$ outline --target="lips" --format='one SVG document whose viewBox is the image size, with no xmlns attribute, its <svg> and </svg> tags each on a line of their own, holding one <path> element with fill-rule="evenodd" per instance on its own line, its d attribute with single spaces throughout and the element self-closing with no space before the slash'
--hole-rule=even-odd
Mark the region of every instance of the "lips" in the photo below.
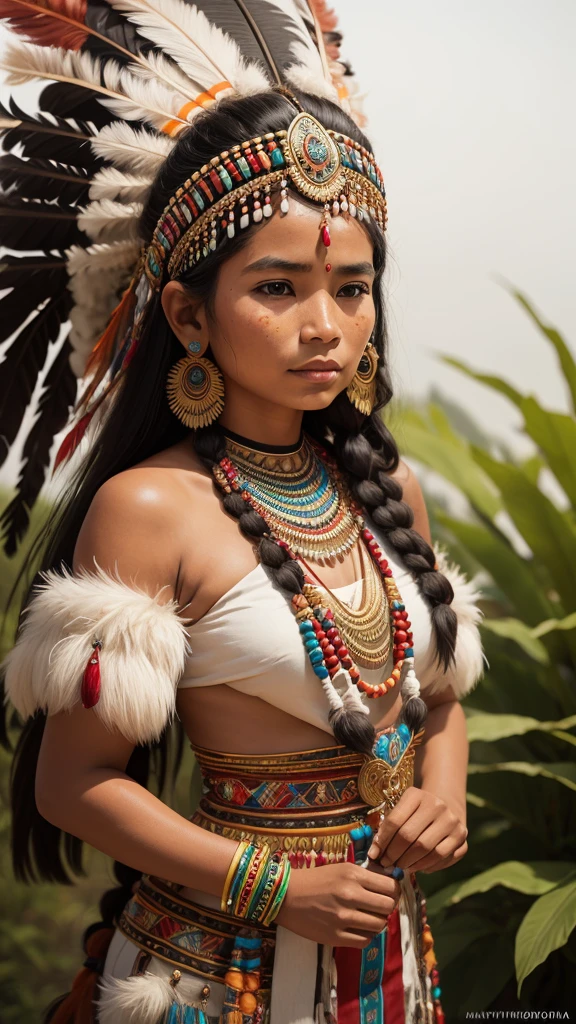
<svg viewBox="0 0 576 1024">
<path fill-rule="evenodd" d="M 340 370 L 341 368 L 339 364 L 332 360 L 325 361 L 317 360 L 297 369 L 292 372 L 315 371 L 323 371 Z"/>
</svg>

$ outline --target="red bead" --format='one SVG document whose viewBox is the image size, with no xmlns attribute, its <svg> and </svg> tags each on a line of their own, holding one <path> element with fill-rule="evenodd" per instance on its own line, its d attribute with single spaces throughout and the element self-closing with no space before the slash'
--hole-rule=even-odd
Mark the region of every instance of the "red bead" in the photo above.
<svg viewBox="0 0 576 1024">
<path fill-rule="evenodd" d="M 334 616 L 333 612 L 329 609 L 327 609 L 325 613 L 325 618 L 332 621 L 334 620 Z"/>
<path fill-rule="evenodd" d="M 412 624 L 410 620 L 406 618 L 405 623 L 405 628 L 408 629 Z"/>
<path fill-rule="evenodd" d="M 322 231 L 322 241 L 326 248 L 330 246 L 331 242 L 329 230 L 327 226 L 323 226 Z"/>
<path fill-rule="evenodd" d="M 317 631 L 316 632 L 316 639 L 321 642 L 322 641 L 326 639 L 326 635 L 324 631 L 320 630 L 319 630 Z"/>
<path fill-rule="evenodd" d="M 330 657 L 325 657 L 325 663 L 328 668 L 337 667 L 339 666 L 339 661 L 338 656 L 334 655 Z"/>
<path fill-rule="evenodd" d="M 345 646 L 341 646 L 337 648 L 336 649 L 337 655 L 341 658 L 343 658 L 348 657 L 349 653 L 347 648 Z"/>
<path fill-rule="evenodd" d="M 349 670 L 349 674 L 352 679 L 355 680 L 359 680 L 360 678 L 360 674 L 358 669 L 354 666 L 352 666 Z"/>
<path fill-rule="evenodd" d="M 395 644 L 403 641 L 407 641 L 409 635 L 405 631 L 401 630 L 395 630 Z"/>
<path fill-rule="evenodd" d="M 328 669 L 330 677 L 333 678 L 340 670 L 340 666 L 339 664 L 336 666 L 332 667 Z"/>
<path fill-rule="evenodd" d="M 393 572 L 392 571 L 389 567 L 388 569 L 384 570 L 384 574 L 387 578 L 391 578 L 393 576 Z"/>
<path fill-rule="evenodd" d="M 327 638 L 326 641 L 321 642 L 321 647 L 323 648 L 325 656 L 330 657 L 334 656 L 336 652 L 333 646 Z"/>
<path fill-rule="evenodd" d="M 342 667 L 346 669 L 350 669 L 351 668 L 353 664 L 352 659 L 351 659 L 347 657 L 341 659 L 341 663 Z"/>
<path fill-rule="evenodd" d="M 334 627 L 330 627 L 332 628 L 328 629 L 327 634 L 326 634 L 330 640 L 334 640 L 334 638 L 338 636 L 338 630 Z"/>
<path fill-rule="evenodd" d="M 318 634 L 322 629 L 321 624 L 315 619 L 313 619 L 312 622 L 313 628 L 315 631 L 317 635 L 317 640 L 318 638 Z"/>
</svg>

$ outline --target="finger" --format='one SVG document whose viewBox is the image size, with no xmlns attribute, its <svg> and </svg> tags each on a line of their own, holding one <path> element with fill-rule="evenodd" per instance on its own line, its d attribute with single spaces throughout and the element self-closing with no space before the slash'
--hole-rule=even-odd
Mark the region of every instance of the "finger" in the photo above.
<svg viewBox="0 0 576 1024">
<path fill-rule="evenodd" d="M 338 933 L 337 936 L 336 946 L 344 946 L 353 948 L 364 949 L 374 940 L 376 934 L 368 934 L 347 930 L 348 931 Z"/>
<path fill-rule="evenodd" d="M 448 853 L 452 853 L 453 849 L 462 842 L 462 833 L 459 827 L 457 835 L 454 831 L 454 825 L 450 815 L 443 816 L 421 832 L 406 848 L 402 853 L 395 850 L 388 850 L 386 854 L 392 853 L 395 858 L 394 862 L 406 870 L 414 870 L 414 864 L 433 853 L 443 843 L 453 841 L 454 845 L 451 849 L 446 848 Z"/>
<path fill-rule="evenodd" d="M 357 910 L 352 913 L 350 918 L 346 925 L 349 929 L 357 933 L 363 932 L 367 935 L 372 935 L 380 933 L 387 925 L 389 914 L 394 908 L 392 907 L 389 912 L 384 913 L 366 912 Z"/>
<path fill-rule="evenodd" d="M 433 871 L 440 870 L 458 863 L 468 850 L 468 843 L 465 841 L 460 845 L 450 854 L 443 856 L 436 851 L 421 860 L 410 868 L 411 871 Z"/>
<path fill-rule="evenodd" d="M 373 838 L 373 844 L 368 852 L 368 856 L 377 856 L 378 848 L 372 854 L 372 849 L 375 845 L 383 852 L 400 827 L 407 821 L 418 808 L 421 802 L 420 791 L 415 787 L 409 787 L 402 795 L 398 802 L 390 812 L 385 816 Z"/>
<path fill-rule="evenodd" d="M 398 888 L 398 893 L 390 896 L 384 896 L 374 893 L 365 892 L 358 895 L 353 908 L 364 913 L 373 914 L 381 916 L 387 916 L 392 913 L 399 901 L 401 896 L 401 890 Z"/>
<path fill-rule="evenodd" d="M 376 893 L 385 896 L 396 898 L 400 890 L 399 881 L 388 874 L 381 871 L 373 870 L 371 867 L 367 869 L 362 869 L 359 880 L 360 886 L 371 893 Z"/>
</svg>

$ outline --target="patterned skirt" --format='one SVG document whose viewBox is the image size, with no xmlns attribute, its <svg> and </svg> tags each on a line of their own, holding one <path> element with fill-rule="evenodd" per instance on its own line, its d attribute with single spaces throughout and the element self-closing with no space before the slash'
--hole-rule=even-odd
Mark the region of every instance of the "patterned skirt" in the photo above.
<svg viewBox="0 0 576 1024">
<path fill-rule="evenodd" d="M 182 897 L 182 887 L 147 875 L 123 912 L 107 957 L 100 987 L 98 1021 L 103 1024 L 258 1024 L 443 1024 L 439 979 L 424 898 L 413 873 L 407 872 L 400 883 L 402 894 L 383 931 L 364 949 L 320 945 L 273 923 L 270 927 L 255 926 L 221 911 L 219 898 L 197 891 Z M 200 827 L 236 840 L 246 839 L 288 852 L 293 869 L 310 869 L 341 861 L 364 863 L 380 813 L 373 810 L 384 801 L 390 809 L 413 782 L 414 751 L 425 730 L 414 736 L 404 723 L 379 732 L 372 761 L 341 745 L 287 754 L 251 755 L 220 753 L 194 747 L 203 778 L 202 798 L 191 820 Z M 251 991 L 237 990 L 235 966 L 259 972 L 259 986 Z"/>
</svg>

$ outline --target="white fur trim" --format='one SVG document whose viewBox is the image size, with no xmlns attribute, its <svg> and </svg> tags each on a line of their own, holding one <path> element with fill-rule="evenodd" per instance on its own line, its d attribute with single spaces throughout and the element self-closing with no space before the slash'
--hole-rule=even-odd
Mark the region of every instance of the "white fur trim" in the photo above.
<svg viewBox="0 0 576 1024">
<path fill-rule="evenodd" d="M 450 685 L 459 700 L 472 691 L 482 676 L 484 669 L 484 657 L 478 623 L 483 616 L 477 602 L 481 595 L 474 583 L 470 582 L 458 566 L 450 562 L 446 552 L 437 548 L 435 551 L 440 572 L 450 581 L 454 591 L 454 598 L 451 605 L 458 618 L 458 630 L 454 662 L 447 672 L 438 671 L 433 677 L 431 682 L 422 687 L 424 696 L 439 693 Z M 434 641 L 418 665 L 420 679 L 431 675 L 430 669 L 436 657 Z"/>
<path fill-rule="evenodd" d="M 156 1024 L 161 1021 L 174 1002 L 180 1002 L 177 989 L 171 986 L 168 979 L 149 973 L 124 979 L 101 979 L 99 987 L 98 1008 L 97 1014 L 98 1024 Z"/>
<path fill-rule="evenodd" d="M 100 699 L 93 709 L 108 729 L 119 731 L 134 743 L 146 743 L 157 739 L 174 715 L 177 685 L 191 650 L 185 623 L 177 614 L 177 601 L 171 600 L 161 605 L 157 599 L 165 588 L 161 588 L 154 597 L 102 569 L 95 560 L 96 571 L 82 570 L 74 575 L 65 570 L 62 575 L 53 570 L 41 574 L 43 580 L 26 610 L 26 617 L 16 643 L 0 667 L 5 669 L 6 695 L 24 719 L 41 709 L 51 714 L 71 709 L 79 703 L 82 677 L 96 638 L 103 642 L 100 654 L 101 688 Z"/>
</svg>

